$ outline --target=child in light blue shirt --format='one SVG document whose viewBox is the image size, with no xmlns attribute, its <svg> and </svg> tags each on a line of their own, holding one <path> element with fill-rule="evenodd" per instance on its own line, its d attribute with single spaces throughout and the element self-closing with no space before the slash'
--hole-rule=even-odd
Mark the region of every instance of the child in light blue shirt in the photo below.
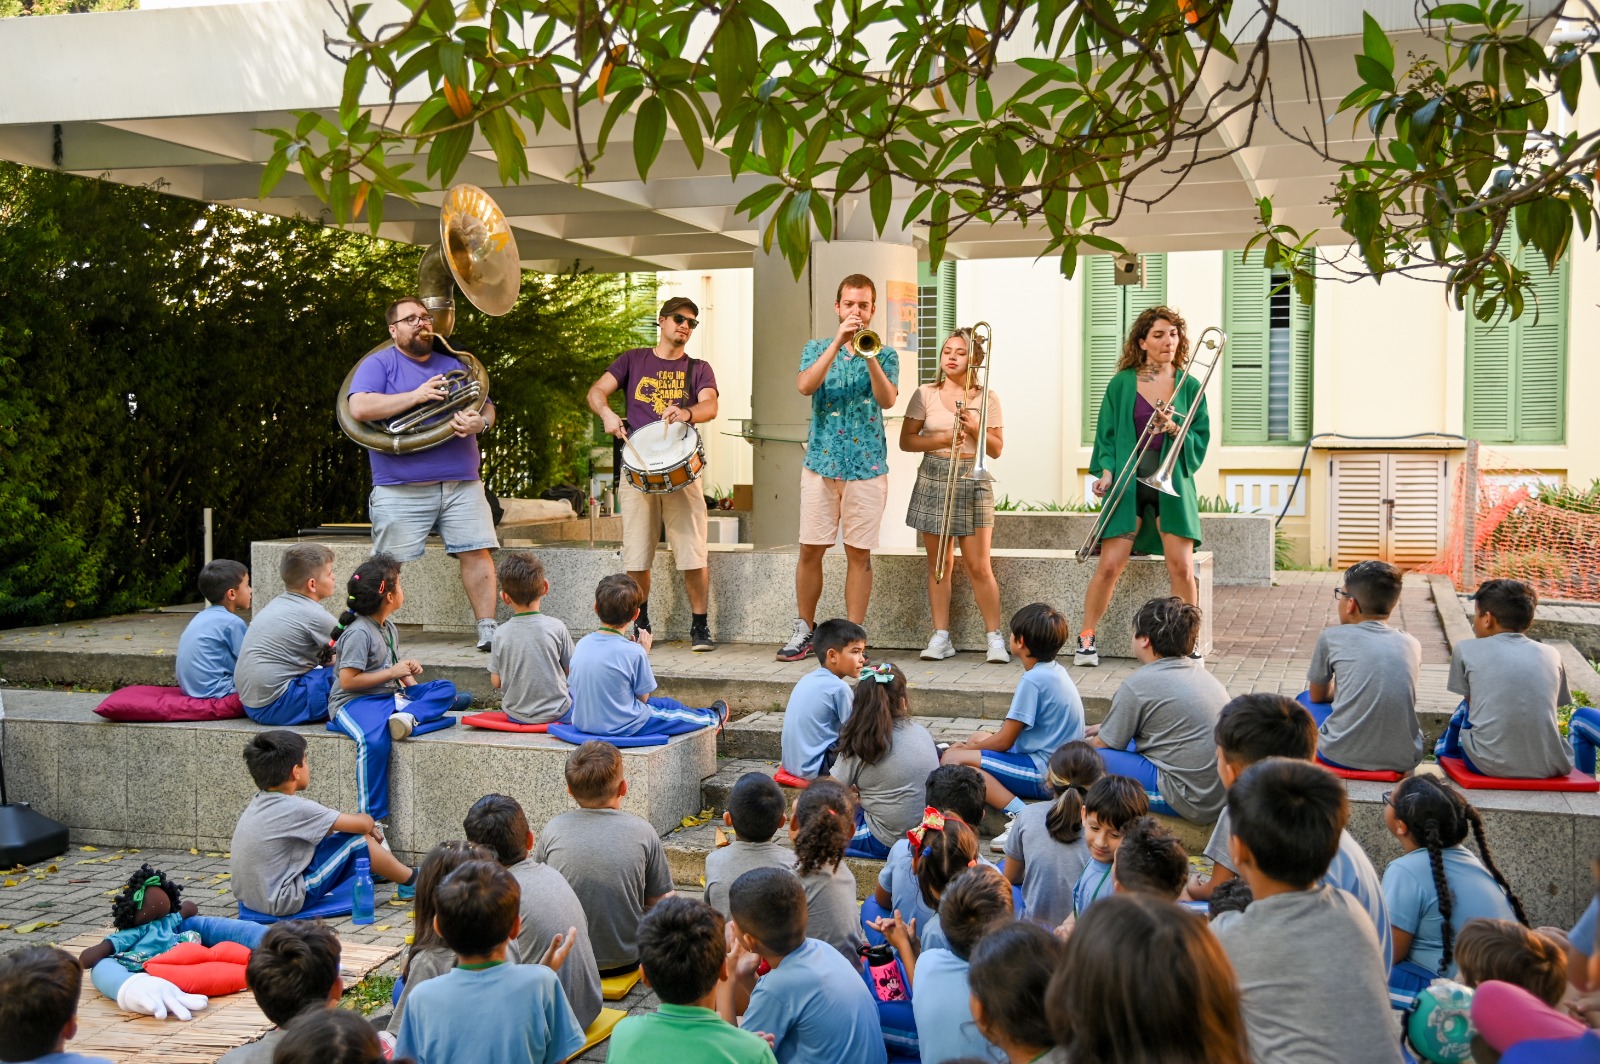
<svg viewBox="0 0 1600 1064">
<path fill-rule="evenodd" d="M 1073 913 L 1079 917 L 1095 902 L 1112 894 L 1114 890 L 1113 873 L 1114 859 L 1124 833 L 1137 819 L 1149 813 L 1149 801 L 1143 787 L 1135 780 L 1128 777 L 1110 775 L 1099 778 L 1089 789 L 1084 799 L 1084 828 L 1090 859 L 1073 888 Z"/>
<path fill-rule="evenodd" d="M 177 680 L 184 694 L 193 698 L 222 698 L 235 693 L 234 672 L 248 626 L 243 616 L 251 609 L 252 592 L 248 570 L 240 562 L 216 558 L 203 568 L 198 581 L 202 595 L 210 605 L 191 620 L 180 637 L 175 664 Z"/>
<path fill-rule="evenodd" d="M 793 689 L 787 703 L 781 738 L 781 766 L 788 774 L 807 781 L 832 770 L 839 734 L 853 704 L 853 691 L 846 679 L 858 679 L 865 663 L 867 635 L 863 627 L 848 620 L 834 619 L 820 623 L 812 633 L 811 648 L 821 665 L 802 678 Z"/>
<path fill-rule="evenodd" d="M 110 1064 L 106 1059 L 67 1052 L 65 1048 L 69 1035 L 74 1035 L 83 973 L 76 958 L 52 946 L 22 947 L 0 957 L 0 1052 L 9 1061 L 48 1061 L 52 1064 Z"/>
<path fill-rule="evenodd" d="M 626 574 L 613 574 L 602 579 L 597 587 L 595 609 L 603 627 L 579 640 L 572 654 L 569 683 L 572 699 L 572 726 L 594 736 L 675 735 L 721 725 L 729 715 L 726 701 L 718 700 L 708 709 L 691 708 L 671 698 L 650 695 L 658 688 L 647 655 L 653 639 L 648 629 L 640 629 L 637 643 L 622 632 L 638 615 L 643 596 L 638 584 Z"/>
</svg>

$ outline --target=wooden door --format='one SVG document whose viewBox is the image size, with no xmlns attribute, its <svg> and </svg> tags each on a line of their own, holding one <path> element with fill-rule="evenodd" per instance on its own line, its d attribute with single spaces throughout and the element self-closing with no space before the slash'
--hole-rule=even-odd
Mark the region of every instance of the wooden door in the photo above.
<svg viewBox="0 0 1600 1064">
<path fill-rule="evenodd" d="M 1330 563 L 1338 569 L 1362 560 L 1379 558 L 1402 567 L 1418 566 L 1432 559 L 1442 547 L 1447 499 L 1447 465 L 1445 457 L 1423 452 L 1374 452 L 1339 455 L 1330 460 L 1333 532 Z"/>
</svg>

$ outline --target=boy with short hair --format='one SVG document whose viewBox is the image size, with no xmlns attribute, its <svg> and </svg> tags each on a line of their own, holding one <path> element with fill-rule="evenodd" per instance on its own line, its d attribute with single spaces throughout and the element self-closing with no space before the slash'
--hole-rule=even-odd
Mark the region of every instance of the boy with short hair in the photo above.
<svg viewBox="0 0 1600 1064">
<path fill-rule="evenodd" d="M 1318 638 L 1308 675 L 1308 690 L 1299 697 L 1319 725 L 1318 759 L 1336 767 L 1352 770 L 1410 772 L 1423 757 L 1423 736 L 1414 710 L 1422 650 L 1416 638 L 1386 623 L 1401 595 L 1402 574 L 1392 563 L 1364 560 L 1347 569 L 1342 587 L 1335 590 L 1340 624 L 1324 630 Z"/>
<path fill-rule="evenodd" d="M 639 964 L 638 928 L 643 915 L 657 902 L 675 891 L 660 838 L 648 821 L 620 809 L 627 790 L 621 751 L 608 742 L 590 740 L 569 754 L 565 770 L 568 792 L 581 808 L 553 817 L 538 838 L 533 860 L 547 864 L 564 877 L 584 906 L 588 934 L 602 979 L 633 972 Z"/>
<path fill-rule="evenodd" d="M 937 913 L 922 898 L 908 838 L 901 838 L 892 846 L 879 875 L 874 897 L 877 905 L 884 913 L 892 916 L 897 910 L 908 925 L 915 919 L 918 933 L 926 940 L 930 926 L 937 918 Z M 954 817 L 971 826 L 981 824 L 985 807 L 985 779 L 980 771 L 968 765 L 946 764 L 931 772 L 925 784 L 925 806 L 939 810 L 946 817 Z"/>
<path fill-rule="evenodd" d="M 1183 845 L 1170 830 L 1154 817 L 1146 816 L 1136 819 L 1127 827 L 1117 848 L 1113 868 L 1115 891 L 1144 893 L 1162 900 L 1176 902 L 1183 893 L 1188 881 L 1188 855 Z"/>
<path fill-rule="evenodd" d="M 1113 878 L 1117 853 L 1125 834 L 1133 824 L 1149 812 L 1149 797 L 1138 781 L 1124 776 L 1106 775 L 1095 781 L 1084 797 L 1084 838 L 1090 859 L 1072 888 L 1073 917 L 1081 917 L 1093 903 L 1112 894 L 1116 888 Z"/>
<path fill-rule="evenodd" d="M 1200 609 L 1175 596 L 1148 600 L 1134 616 L 1134 649 L 1142 666 L 1118 687 L 1104 722 L 1088 729 L 1090 743 L 1099 748 L 1107 772 L 1134 778 L 1146 789 L 1154 812 L 1177 816 L 1204 825 L 1215 821 L 1224 804 L 1224 790 L 1215 768 L 1213 730 L 1221 709 L 1230 699 L 1225 687 L 1192 655 L 1203 619 Z"/>
<path fill-rule="evenodd" d="M 1462 983 L 1473 988 L 1486 981 L 1500 981 L 1519 987 L 1553 1008 L 1560 1006 L 1568 988 L 1567 955 L 1561 943 L 1536 931 L 1509 920 L 1476 918 L 1466 922 L 1454 938 L 1453 953 Z"/>
<path fill-rule="evenodd" d="M 715 849 L 705 858 L 705 901 L 725 919 L 728 915 L 728 891 L 730 884 L 746 871 L 763 867 L 795 868 L 797 858 L 794 851 L 772 840 L 786 822 L 786 802 L 781 789 L 771 777 L 761 771 L 742 775 L 730 791 L 723 820 L 735 832 L 735 838 L 728 846 Z"/>
<path fill-rule="evenodd" d="M 584 1045 L 584 1031 L 566 1000 L 555 972 L 541 964 L 506 964 L 507 944 L 520 933 L 520 888 L 510 871 L 491 861 L 470 861 L 451 872 L 440 885 L 436 899 L 435 927 L 457 958 L 457 967 L 411 990 L 394 1051 L 395 1059 L 410 1057 L 417 1064 L 440 1064 L 469 1060 L 477 1064 L 553 1064 L 573 1056 Z"/>
<path fill-rule="evenodd" d="M 1370 920 L 1350 894 L 1321 882 L 1339 846 L 1349 811 L 1343 785 L 1330 772 L 1303 761 L 1270 757 L 1247 768 L 1228 790 L 1227 806 L 1233 830 L 1231 857 L 1254 894 L 1250 906 L 1216 934 L 1235 969 L 1252 1059 L 1261 1064 L 1315 1060 L 1354 1062 L 1401 1060 L 1398 1031 L 1389 1005 L 1385 962 Z"/>
<path fill-rule="evenodd" d="M 413 898 L 415 870 L 404 864 L 385 847 L 371 815 L 338 812 L 299 795 L 311 784 L 306 739 L 295 731 L 275 730 L 256 734 L 244 747 L 244 761 L 259 790 L 240 815 L 231 840 L 231 886 L 238 901 L 253 910 L 276 916 L 291 916 L 348 880 L 359 857 L 369 859 L 371 873 L 399 884 L 397 898 Z"/>
<path fill-rule="evenodd" d="M 627 574 L 611 574 L 600 581 L 596 591 L 595 610 L 602 627 L 579 640 L 571 657 L 570 684 L 572 696 L 571 724 L 579 730 L 595 735 L 675 735 L 723 725 L 728 716 L 728 702 L 718 699 L 707 709 L 691 708 L 674 699 L 650 695 L 658 688 L 647 656 L 653 639 L 648 629 L 639 630 L 637 643 L 623 634 L 625 627 L 637 618 L 643 597 L 638 584 Z"/>
<path fill-rule="evenodd" d="M 607 1059 L 612 1064 L 641 1064 L 659 1061 L 695 1061 L 704 1064 L 776 1064 L 772 1049 L 762 1037 L 727 1022 L 714 1011 L 718 985 L 727 978 L 727 941 L 723 916 L 704 902 L 674 896 L 656 905 L 640 924 L 639 943 L 644 982 L 656 993 L 661 1003 L 657 1012 L 632 1015 L 620 1022 L 612 1033 Z"/>
<path fill-rule="evenodd" d="M 1021 660 L 1025 672 L 1017 686 L 1005 720 L 996 732 L 980 731 L 943 752 L 942 764 L 965 764 L 979 769 L 985 780 L 986 802 L 1013 818 L 1025 808 L 1022 798 L 1041 799 L 1052 797 L 1047 785 L 1049 758 L 1059 746 L 1085 737 L 1085 715 L 1081 697 L 1065 668 L 1056 659 L 1070 632 L 1066 617 L 1047 603 L 1035 602 L 1020 608 L 1010 620 L 1011 651 Z M 995 852 L 1003 852 L 1009 829 L 991 843 Z"/>
<path fill-rule="evenodd" d="M 1537 602 L 1536 589 L 1519 580 L 1495 579 L 1482 583 L 1472 597 L 1476 604 L 1473 640 L 1457 642 L 1453 650 L 1447 687 L 1464 698 L 1436 746 L 1436 756 L 1460 757 L 1472 771 L 1492 777 L 1538 779 L 1566 776 L 1574 768 L 1573 747 L 1587 754 L 1591 774 L 1593 770 L 1594 745 L 1586 742 L 1581 726 L 1572 727 L 1573 749 L 1560 735 L 1557 708 L 1571 701 L 1565 670 L 1558 651 L 1525 635 L 1534 619 Z"/>
<path fill-rule="evenodd" d="M 247 717 L 267 726 L 284 727 L 321 722 L 327 719 L 329 694 L 335 671 L 329 662 L 335 619 L 319 602 L 336 593 L 332 549 L 320 543 L 295 543 L 285 550 L 278 569 L 287 592 L 271 600 L 250 624 L 240 647 L 233 678 Z"/>
<path fill-rule="evenodd" d="M 65 1046 L 77 1033 L 77 1012 L 83 972 L 77 960 L 64 951 L 50 946 L 25 947 L 0 957 L 0 1061 L 35 1061 L 44 1064 L 112 1064 L 106 1059 L 66 1051 Z"/>
<path fill-rule="evenodd" d="M 276 1046 L 290 1020 L 311 1009 L 337 1007 L 344 988 L 340 973 L 340 942 L 335 932 L 320 920 L 292 920 L 276 923 L 267 930 L 259 945 L 253 949 L 246 969 L 246 980 L 259 1008 L 276 1027 L 256 1041 L 230 1051 L 220 1058 L 217 1064 L 270 1064 Z"/>
<path fill-rule="evenodd" d="M 834 762 L 840 729 L 852 710 L 853 691 L 846 679 L 858 679 L 866 660 L 867 633 L 862 626 L 852 621 L 836 618 L 822 622 L 810 633 L 808 645 L 820 666 L 802 677 L 793 687 L 786 706 L 781 739 L 781 768 L 791 776 L 808 781 L 829 772 Z"/>
<path fill-rule="evenodd" d="M 234 673 L 248 626 L 244 617 L 250 612 L 252 597 L 249 572 L 241 562 L 225 559 L 215 559 L 204 566 L 198 580 L 199 590 L 209 605 L 191 620 L 180 637 L 175 663 L 176 678 L 184 694 L 193 698 L 222 698 L 235 693 Z"/>
<path fill-rule="evenodd" d="M 503 553 L 497 566 L 501 599 L 514 610 L 513 616 L 496 628 L 488 665 L 492 685 L 502 692 L 502 711 L 513 721 L 528 724 L 549 723 L 563 719 L 573 706 L 568 684 L 575 644 L 566 625 L 559 619 L 541 612 L 542 599 L 550 589 L 543 563 L 529 551 L 512 551 Z"/>
<path fill-rule="evenodd" d="M 521 804 L 507 795 L 491 794 L 480 799 L 467 813 L 463 826 L 468 841 L 489 847 L 517 881 L 521 892 L 521 929 L 515 944 L 518 963 L 537 964 L 554 938 L 571 934 L 576 939 L 557 975 L 581 1027 L 587 1029 L 603 1008 L 599 973 L 583 906 L 565 878 L 556 870 L 529 857 L 535 841 Z M 504 628 L 497 629 L 497 647 Z"/>
<path fill-rule="evenodd" d="M 1218 772 L 1227 788 L 1250 766 L 1268 758 L 1285 758 L 1314 763 L 1318 733 L 1314 721 L 1302 705 L 1282 695 L 1258 692 L 1236 697 L 1224 709 L 1214 731 Z M 1368 855 L 1347 829 L 1340 833 L 1338 847 L 1322 882 L 1349 892 L 1368 914 L 1379 939 L 1386 970 L 1392 962 L 1392 931 L 1380 878 Z M 1188 888 L 1191 899 L 1204 900 L 1238 875 L 1231 853 L 1232 825 L 1227 808 L 1223 808 L 1203 853 L 1213 861 L 1213 874 L 1207 881 L 1194 876 Z"/>
<path fill-rule="evenodd" d="M 794 873 L 778 868 L 760 868 L 742 874 L 729 888 L 734 934 L 728 961 L 729 977 L 718 985 L 716 1004 L 723 1019 L 733 1024 L 742 1013 L 744 1029 L 773 1035 L 775 1055 L 780 1064 L 827 1061 L 882 1064 L 887 1058 L 875 999 L 860 974 L 832 945 L 806 936 L 807 908 L 804 888 Z M 764 960 L 771 970 L 757 982 L 756 967 Z"/>
</svg>

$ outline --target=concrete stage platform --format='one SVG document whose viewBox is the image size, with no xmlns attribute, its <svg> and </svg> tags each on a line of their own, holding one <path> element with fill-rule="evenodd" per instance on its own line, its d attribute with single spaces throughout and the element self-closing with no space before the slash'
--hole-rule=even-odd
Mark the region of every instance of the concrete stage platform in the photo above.
<svg viewBox="0 0 1600 1064">
<path fill-rule="evenodd" d="M 781 645 L 787 640 L 794 612 L 794 578 L 798 555 L 796 548 L 756 551 L 747 546 L 711 544 L 710 555 L 712 630 L 719 641 Z M 866 623 L 870 645 L 881 648 L 921 649 L 933 630 L 927 605 L 927 566 L 921 552 L 886 551 L 873 556 L 874 586 Z M 1071 551 L 996 550 L 993 562 L 1002 597 L 1002 626 L 1014 610 L 1032 601 L 1045 601 L 1064 611 L 1074 626 L 1082 619 L 1084 591 L 1099 560 L 1078 564 Z M 564 620 L 576 637 L 596 629 L 592 592 L 602 577 L 622 570 L 619 550 L 562 544 L 532 547 L 545 564 L 552 588 L 543 610 Z M 431 539 L 424 557 L 404 566 L 405 605 L 395 620 L 432 631 L 471 632 L 473 618 L 459 579 L 459 566 Z M 1097 635 L 1103 657 L 1132 658 L 1132 616 L 1149 598 L 1171 594 L 1164 560 L 1154 557 L 1131 559 Z M 690 619 L 687 601 L 669 549 L 658 552 L 652 571 L 651 620 L 657 639 L 687 639 Z M 984 627 L 958 558 L 953 578 L 952 639 L 959 649 L 980 650 L 985 646 Z M 283 551 L 297 540 L 256 541 L 252 549 L 256 611 L 283 590 L 274 576 Z M 846 557 L 830 552 L 824 559 L 825 589 L 817 617 L 842 616 Z M 1199 643 L 1202 654 L 1212 647 L 1212 554 L 1203 551 L 1196 555 L 1200 605 L 1207 617 Z M 342 582 L 370 552 L 370 542 L 361 538 L 322 539 L 335 553 L 335 570 Z M 342 608 L 343 591 L 322 603 L 333 613 Z M 501 605 L 502 620 L 511 612 Z"/>
</svg>

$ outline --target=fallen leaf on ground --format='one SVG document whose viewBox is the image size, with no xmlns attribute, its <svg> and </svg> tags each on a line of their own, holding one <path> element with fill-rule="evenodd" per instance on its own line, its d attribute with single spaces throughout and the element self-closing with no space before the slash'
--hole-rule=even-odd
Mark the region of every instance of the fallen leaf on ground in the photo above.
<svg viewBox="0 0 1600 1064">
<path fill-rule="evenodd" d="M 32 923 L 22 925 L 15 928 L 15 933 L 22 934 L 28 934 L 43 929 L 56 927 L 60 926 L 60 922 L 48 921 L 37 921 Z"/>
<path fill-rule="evenodd" d="M 85 845 L 80 847 L 80 852 L 98 852 L 99 848 L 92 845 Z"/>
</svg>

